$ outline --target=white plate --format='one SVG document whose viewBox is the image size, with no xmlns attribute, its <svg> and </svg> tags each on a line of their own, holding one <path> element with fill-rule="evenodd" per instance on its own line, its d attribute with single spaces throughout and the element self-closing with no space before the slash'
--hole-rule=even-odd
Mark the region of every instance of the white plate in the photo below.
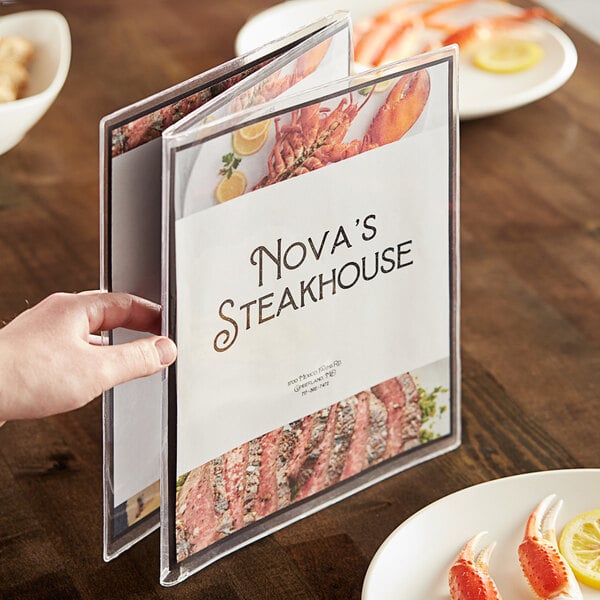
<svg viewBox="0 0 600 600">
<path fill-rule="evenodd" d="M 553 492 L 565 502 L 558 516 L 557 533 L 573 517 L 583 512 L 600 508 L 600 469 L 576 469 L 533 473 L 495 480 L 464 489 L 435 502 L 414 515 L 397 528 L 385 541 L 375 555 L 367 572 L 362 593 L 363 600 L 396 600 L 403 598 L 414 600 L 447 600 L 449 596 L 447 580 L 448 572 L 462 546 L 471 536 L 480 531 L 489 532 L 482 544 L 497 540 L 497 545 L 490 559 L 490 571 L 503 598 L 514 600 L 531 600 L 533 596 L 521 572 L 517 556 L 517 548 L 522 538 L 527 517 L 540 500 Z M 600 600 L 600 591 L 581 585 L 584 600 Z"/>
<path fill-rule="evenodd" d="M 536 39 L 544 48 L 544 58 L 535 66 L 523 72 L 511 74 L 494 74 L 485 72 L 473 66 L 469 60 L 462 59 L 460 63 L 459 110 L 462 119 L 478 118 L 510 110 L 535 101 L 555 91 L 569 79 L 577 64 L 577 52 L 572 42 L 559 28 L 548 22 L 536 21 L 535 27 L 531 27 Z M 349 10 L 354 22 L 375 13 L 393 2 L 392 0 L 294 0 L 276 5 L 254 16 L 242 27 L 236 39 L 236 53 L 242 54 L 263 44 L 270 40 L 295 30 L 337 10 Z M 455 11 L 455 18 L 462 19 L 499 14 L 513 13 L 520 10 L 506 3 L 489 0 L 481 0 Z"/>
</svg>

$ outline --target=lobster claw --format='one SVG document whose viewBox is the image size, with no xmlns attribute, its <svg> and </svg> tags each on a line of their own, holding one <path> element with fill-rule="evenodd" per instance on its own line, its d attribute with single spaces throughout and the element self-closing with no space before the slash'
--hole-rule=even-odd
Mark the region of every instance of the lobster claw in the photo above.
<svg viewBox="0 0 600 600">
<path fill-rule="evenodd" d="M 474 550 L 487 532 L 483 531 L 473 536 L 463 547 L 449 573 L 449 583 L 451 600 L 502 600 L 495 583 L 489 574 L 488 564 L 491 554 L 495 546 L 495 542 L 485 547 L 477 554 Z"/>
<path fill-rule="evenodd" d="M 399 78 L 390 92 L 385 102 L 379 109 L 370 125 L 366 135 L 373 144 L 380 146 L 399 140 L 414 124 L 422 113 L 429 97 L 431 83 L 428 70 L 421 70 L 404 75 Z"/>
<path fill-rule="evenodd" d="M 538 597 L 544 600 L 582 600 L 582 593 L 571 569 L 566 561 L 559 551 L 556 537 L 555 524 L 558 513 L 562 505 L 562 501 L 556 501 L 556 496 L 552 494 L 543 499 L 530 515 L 525 530 L 524 538 L 518 549 L 519 559 L 523 572 L 532 589 Z"/>
</svg>

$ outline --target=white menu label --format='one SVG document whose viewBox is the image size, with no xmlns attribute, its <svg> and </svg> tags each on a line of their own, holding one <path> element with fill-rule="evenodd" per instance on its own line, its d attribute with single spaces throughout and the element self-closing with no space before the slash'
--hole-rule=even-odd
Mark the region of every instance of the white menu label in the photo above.
<svg viewBox="0 0 600 600">
<path fill-rule="evenodd" d="M 448 128 L 443 125 L 321 169 L 248 194 L 226 204 L 194 214 L 176 221 L 178 357 L 177 370 L 177 474 L 184 473 L 244 442 L 366 389 L 388 378 L 449 356 L 450 344 Z"/>
</svg>

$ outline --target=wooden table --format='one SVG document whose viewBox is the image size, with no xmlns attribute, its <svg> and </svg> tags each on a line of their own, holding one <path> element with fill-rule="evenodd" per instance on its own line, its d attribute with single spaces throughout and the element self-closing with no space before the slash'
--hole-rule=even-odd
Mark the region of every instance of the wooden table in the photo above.
<svg viewBox="0 0 600 600">
<path fill-rule="evenodd" d="M 600 47 L 567 25 L 579 53 L 579 65 L 571 80 L 553 95 L 511 112 L 461 125 L 463 440 L 461 448 L 380 484 L 229 556 L 172 590 L 158 586 L 158 534 L 154 534 L 110 564 L 102 562 L 102 470 L 100 405 L 98 401 L 76 412 L 34 422 L 11 422 L 0 430 L 0 594 L 4 598 L 204 598 L 358 598 L 367 567 L 379 545 L 401 521 L 434 500 L 469 485 L 508 475 L 538 470 L 600 466 L 599 411 L 600 369 L 600 121 L 598 115 Z M 233 57 L 234 35 L 250 15 L 274 4 L 274 0 L 224 0 L 217 2 L 146 0 L 55 0 L 49 4 L 37 0 L 0 7 L 1 14 L 32 8 L 54 8 L 66 15 L 72 29 L 73 55 L 69 79 L 53 107 L 16 148 L 0 157 L 0 320 L 6 321 L 55 290 L 74 291 L 98 287 L 98 121 L 103 115 Z"/>
</svg>

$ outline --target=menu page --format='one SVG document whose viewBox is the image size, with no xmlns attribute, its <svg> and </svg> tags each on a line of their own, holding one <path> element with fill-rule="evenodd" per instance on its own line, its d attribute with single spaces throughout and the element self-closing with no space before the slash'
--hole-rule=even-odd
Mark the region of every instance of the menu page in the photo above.
<svg viewBox="0 0 600 600">
<path fill-rule="evenodd" d="M 166 129 L 195 116 L 206 109 L 214 120 L 222 106 L 250 106 L 260 104 L 293 90 L 316 85 L 348 74 L 350 50 L 348 14 L 339 13 L 301 29 L 295 33 L 107 116 L 101 123 L 101 140 L 102 288 L 111 291 L 127 291 L 160 303 L 161 291 L 161 226 L 162 154 L 161 137 Z M 105 559 L 111 559 L 158 526 L 160 498 L 160 470 L 161 374 L 116 386 L 104 395 L 104 535 Z M 106 342 L 116 344 L 131 341 L 141 334 L 119 329 L 106 335 Z M 325 57 L 319 48 L 330 49 Z M 303 69 L 290 69 L 290 63 Z"/>
<path fill-rule="evenodd" d="M 455 52 L 449 49 L 336 83 L 250 111 L 248 122 L 239 116 L 165 136 L 165 239 L 172 251 L 162 299 L 168 299 L 169 333 L 175 337 L 180 351 L 166 383 L 164 446 L 166 450 L 162 510 L 162 583 L 173 584 L 231 551 L 400 470 L 455 447 L 458 442 L 457 220 L 456 159 Z"/>
</svg>

